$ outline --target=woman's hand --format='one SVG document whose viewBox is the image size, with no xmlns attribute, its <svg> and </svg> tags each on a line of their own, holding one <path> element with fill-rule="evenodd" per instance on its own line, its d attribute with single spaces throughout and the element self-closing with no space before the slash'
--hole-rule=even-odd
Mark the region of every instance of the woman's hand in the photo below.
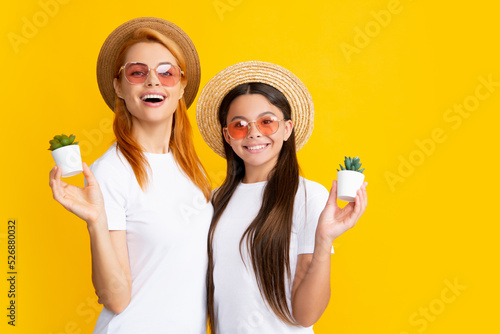
<svg viewBox="0 0 500 334">
<path fill-rule="evenodd" d="M 63 206 L 63 207 L 88 223 L 93 223 L 105 217 L 105 211 L 103 198 L 98 184 L 91 171 L 85 163 L 83 163 L 83 173 L 88 185 L 84 187 L 78 187 L 68 184 L 61 180 L 62 168 L 56 166 L 51 170 L 49 178 L 49 184 L 52 190 L 53 198 Z"/>
<path fill-rule="evenodd" d="M 341 208 L 337 205 L 337 181 L 334 180 L 327 203 L 320 216 L 316 233 L 317 242 L 320 242 L 331 247 L 331 245 L 336 238 L 355 225 L 365 211 L 367 204 L 367 194 L 366 190 L 367 182 L 364 182 L 361 187 L 356 193 L 355 202 L 348 203 L 345 207 Z"/>
</svg>

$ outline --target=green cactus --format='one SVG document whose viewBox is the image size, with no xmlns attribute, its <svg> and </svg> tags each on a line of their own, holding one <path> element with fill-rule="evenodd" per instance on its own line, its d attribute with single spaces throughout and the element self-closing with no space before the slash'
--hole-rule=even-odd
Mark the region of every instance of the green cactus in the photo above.
<svg viewBox="0 0 500 334">
<path fill-rule="evenodd" d="M 70 145 L 74 145 L 78 144 L 78 142 L 74 142 L 75 138 L 73 134 L 68 137 L 67 135 L 63 134 L 61 135 L 57 135 L 52 139 L 49 142 L 51 146 L 50 146 L 49 150 L 53 151 L 59 148 Z"/>
<path fill-rule="evenodd" d="M 345 165 L 345 169 L 344 166 L 340 165 L 341 170 L 347 170 L 356 171 L 361 173 L 363 172 L 365 168 L 364 168 L 360 170 L 359 168 L 360 168 L 362 164 L 358 162 L 360 161 L 359 157 L 354 158 L 348 157 L 346 156 L 344 161 Z M 338 168 L 337 171 L 339 171 Z"/>
</svg>

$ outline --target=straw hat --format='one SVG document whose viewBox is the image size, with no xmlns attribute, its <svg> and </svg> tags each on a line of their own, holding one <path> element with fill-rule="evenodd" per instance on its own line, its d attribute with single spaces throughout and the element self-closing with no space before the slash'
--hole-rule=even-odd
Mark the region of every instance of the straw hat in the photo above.
<svg viewBox="0 0 500 334">
<path fill-rule="evenodd" d="M 249 61 L 236 64 L 225 69 L 212 78 L 203 89 L 198 100 L 196 113 L 198 126 L 203 138 L 213 151 L 225 158 L 220 124 L 218 118 L 220 104 L 227 93 L 240 84 L 256 82 L 264 83 L 274 87 L 284 94 L 291 107 L 292 119 L 294 126 L 296 145 L 297 152 L 303 147 L 309 138 L 313 130 L 314 110 L 311 95 L 303 83 L 293 73 L 282 67 L 271 63 L 256 61 Z"/>
<path fill-rule="evenodd" d="M 158 31 L 176 43 L 179 47 L 186 61 L 186 67 L 187 85 L 184 92 L 184 96 L 187 107 L 191 105 L 195 98 L 199 88 L 201 72 L 199 58 L 194 45 L 186 33 L 173 23 L 159 18 L 151 17 L 141 17 L 126 22 L 115 29 L 107 38 L 103 44 L 100 51 L 97 62 L 97 79 L 99 88 L 102 96 L 109 107 L 114 111 L 115 93 L 113 85 L 115 63 L 118 53 L 123 45 L 131 38 L 135 30 L 142 28 L 149 28 Z"/>
</svg>

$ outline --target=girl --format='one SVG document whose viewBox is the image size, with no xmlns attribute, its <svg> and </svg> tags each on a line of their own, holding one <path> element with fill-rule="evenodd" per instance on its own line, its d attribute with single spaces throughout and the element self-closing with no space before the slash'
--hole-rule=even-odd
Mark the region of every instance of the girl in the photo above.
<svg viewBox="0 0 500 334">
<path fill-rule="evenodd" d="M 312 333 L 312 326 L 321 316 L 328 304 L 330 295 L 330 257 L 333 240 L 355 225 L 367 206 L 366 183 L 358 190 L 355 203 L 350 203 L 341 210 L 336 203 L 336 180 L 329 194 L 323 186 L 300 177 L 296 153 L 306 142 L 312 130 L 313 109 L 310 95 L 298 78 L 284 68 L 264 62 L 245 62 L 229 67 L 211 80 L 203 90 L 197 106 L 197 116 L 202 135 L 212 149 L 227 159 L 227 176 L 223 184 L 214 193 L 212 200 L 214 212 L 208 239 L 209 264 L 207 280 L 209 317 L 212 333 L 224 334 L 251 333 Z"/>
<path fill-rule="evenodd" d="M 172 333 L 206 333 L 206 296 L 205 281 L 207 265 L 206 240 L 213 209 L 209 203 L 210 187 L 192 143 L 191 129 L 187 116 L 187 109 L 196 95 L 200 79 L 199 62 L 195 48 L 188 36 L 172 23 L 156 18 L 138 18 L 125 23 L 112 32 L 103 45 L 98 59 L 97 72 L 99 87 L 105 101 L 115 113 L 113 128 L 117 142 L 92 165 L 92 171 L 84 164 L 84 175 L 88 184 L 83 189 L 61 182 L 61 169 L 56 167 L 50 172 L 50 184 L 55 199 L 67 209 L 86 221 L 91 243 L 93 283 L 100 302 L 104 307 L 97 321 L 94 333 L 145 334 Z"/>
</svg>

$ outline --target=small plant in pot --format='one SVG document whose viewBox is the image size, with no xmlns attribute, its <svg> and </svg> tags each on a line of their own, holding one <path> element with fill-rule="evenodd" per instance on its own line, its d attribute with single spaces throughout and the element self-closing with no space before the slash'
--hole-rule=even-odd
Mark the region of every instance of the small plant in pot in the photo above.
<svg viewBox="0 0 500 334">
<path fill-rule="evenodd" d="M 62 177 L 67 177 L 71 176 L 76 175 L 83 171 L 82 166 L 82 162 L 81 158 L 80 149 L 77 142 L 75 142 L 75 136 L 73 135 L 68 136 L 64 134 L 54 136 L 54 138 L 49 141 L 50 145 L 51 145 L 49 149 L 57 166 L 62 168 Z"/>
<path fill-rule="evenodd" d="M 344 163 L 346 167 L 340 165 L 341 170 L 337 170 L 337 198 L 344 201 L 350 202 L 354 202 L 355 200 L 357 190 L 362 186 L 365 176 L 363 173 L 364 169 L 359 169 L 361 165 L 359 157 L 353 158 L 349 157 L 345 157 Z"/>
</svg>

